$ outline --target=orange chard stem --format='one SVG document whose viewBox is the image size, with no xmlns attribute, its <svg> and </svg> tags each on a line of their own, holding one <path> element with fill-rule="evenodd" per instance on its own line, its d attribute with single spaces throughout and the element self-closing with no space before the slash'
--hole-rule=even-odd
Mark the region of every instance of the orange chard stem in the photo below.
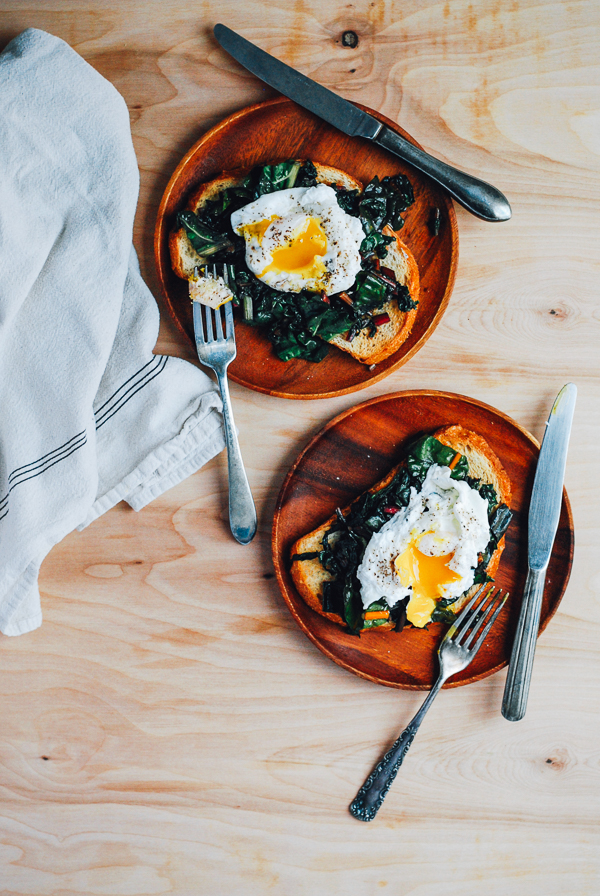
<svg viewBox="0 0 600 896">
<path fill-rule="evenodd" d="M 449 470 L 453 470 L 460 460 L 462 456 L 460 453 L 456 453 L 454 457 L 449 465 Z"/>
</svg>

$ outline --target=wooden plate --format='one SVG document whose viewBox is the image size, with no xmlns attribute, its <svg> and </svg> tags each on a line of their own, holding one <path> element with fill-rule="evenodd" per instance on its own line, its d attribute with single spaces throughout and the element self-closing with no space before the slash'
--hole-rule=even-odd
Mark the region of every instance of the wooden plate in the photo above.
<svg viewBox="0 0 600 896">
<path fill-rule="evenodd" d="M 511 418 L 476 400 L 449 393 L 412 390 L 383 396 L 359 405 L 333 419 L 305 448 L 282 485 L 275 513 L 272 544 L 275 569 L 282 593 L 296 622 L 319 649 L 339 665 L 378 684 L 405 689 L 430 689 L 438 673 L 436 649 L 447 626 L 437 623 L 425 629 L 406 628 L 402 633 L 374 632 L 355 637 L 309 608 L 296 591 L 289 570 L 290 548 L 297 539 L 312 530 L 376 482 L 402 457 L 402 447 L 413 437 L 456 423 L 481 434 L 499 457 L 512 482 L 514 516 L 506 535 L 506 544 L 495 583 L 511 593 L 508 601 L 471 666 L 451 679 L 447 687 L 457 687 L 486 677 L 508 664 L 527 568 L 527 515 L 540 444 Z M 540 630 L 544 629 L 557 609 L 567 585 L 572 563 L 574 540 L 572 516 L 569 501 L 565 490 L 557 536 L 547 574 Z"/>
<path fill-rule="evenodd" d="M 381 379 L 406 362 L 425 342 L 437 325 L 447 305 L 454 281 L 458 255 L 458 234 L 452 201 L 430 180 L 381 148 L 364 139 L 348 137 L 287 99 L 277 98 L 246 108 L 231 116 L 203 136 L 184 157 L 171 178 L 160 204 L 155 234 L 155 255 L 159 280 L 167 306 L 181 332 L 194 343 L 191 305 L 186 282 L 175 276 L 171 268 L 167 237 L 174 226 L 176 212 L 184 208 L 189 195 L 200 183 L 210 180 L 224 171 L 293 158 L 304 158 L 341 168 L 366 184 L 376 173 L 381 177 L 401 172 L 410 178 L 415 194 L 415 203 L 407 212 L 402 237 L 417 259 L 421 277 L 421 294 L 418 314 L 411 335 L 398 351 L 372 370 L 334 347 L 323 361 L 317 364 L 301 360 L 282 362 L 276 357 L 268 339 L 257 329 L 236 321 L 238 355 L 227 371 L 231 379 L 254 390 L 286 398 L 307 399 L 330 397 L 355 391 Z M 437 207 L 441 212 L 441 228 L 438 237 L 431 236 L 428 225 L 431 209 Z M 376 112 L 360 106 L 417 146 L 415 141 L 393 122 Z"/>
</svg>

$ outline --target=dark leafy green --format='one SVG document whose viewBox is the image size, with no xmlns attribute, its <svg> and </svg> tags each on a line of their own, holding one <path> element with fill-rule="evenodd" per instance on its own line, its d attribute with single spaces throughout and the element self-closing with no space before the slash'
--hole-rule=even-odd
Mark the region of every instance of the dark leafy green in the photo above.
<svg viewBox="0 0 600 896">
<path fill-rule="evenodd" d="M 362 241 L 360 248 L 360 253 L 364 256 L 375 254 L 378 258 L 383 258 L 387 252 L 387 248 L 394 240 L 393 236 L 388 235 L 377 232 L 373 232 Z"/>
<path fill-rule="evenodd" d="M 337 295 L 326 297 L 306 291 L 291 293 L 274 290 L 243 269 L 236 268 L 234 283 L 236 296 L 234 302 L 245 309 L 251 299 L 252 315 L 243 314 L 248 323 L 263 327 L 278 356 L 285 361 L 298 357 L 317 362 L 328 353 L 327 339 L 346 333 L 349 340 L 364 329 L 373 334 L 377 328 L 373 319 L 375 311 L 392 298 L 396 298 L 402 311 L 414 306 L 407 289 L 399 285 L 391 286 L 371 271 L 360 271 L 349 297 L 353 304 L 349 304 Z"/>
<path fill-rule="evenodd" d="M 447 601 L 442 598 L 436 605 L 431 615 L 431 622 L 439 622 L 450 625 L 455 621 L 456 615 L 450 605 L 456 601 Z"/>
<path fill-rule="evenodd" d="M 376 175 L 358 198 L 357 203 L 358 214 L 367 235 L 375 231 L 380 231 L 387 225 L 391 226 L 394 231 L 400 230 L 405 224 L 401 214 L 414 202 L 414 196 L 411 184 L 406 176 L 400 174 L 390 177 L 384 177 L 381 183 Z"/>
<path fill-rule="evenodd" d="M 425 478 L 427 471 L 432 464 L 436 464 L 449 466 L 457 453 L 454 449 L 447 447 L 431 436 L 423 436 L 409 446 L 407 454 L 407 464 L 412 477 L 421 485 Z M 463 480 L 468 476 L 469 468 L 466 456 L 462 456 L 451 472 L 451 477 L 457 480 Z"/>
<path fill-rule="evenodd" d="M 233 244 L 226 234 L 217 232 L 199 218 L 194 212 L 188 211 L 183 211 L 178 214 L 178 223 L 185 228 L 188 237 L 193 247 L 198 253 L 204 257 L 208 257 L 222 250 L 231 248 Z"/>
<path fill-rule="evenodd" d="M 497 505 L 488 511 L 488 516 L 490 528 L 490 540 L 486 548 L 481 557 L 474 576 L 474 583 L 478 584 L 488 582 L 492 580 L 487 574 L 485 570 L 502 537 L 505 533 L 509 525 L 512 518 L 512 513 L 506 505 L 502 503 Z"/>
<path fill-rule="evenodd" d="M 439 207 L 435 207 L 431 209 L 428 221 L 428 225 L 430 232 L 432 236 L 438 236 L 440 232 L 441 222 L 441 211 Z"/>
<path fill-rule="evenodd" d="M 319 551 L 308 551 L 310 552 L 305 552 L 298 554 L 294 554 L 291 558 L 291 562 L 308 560 L 315 559 L 319 556 Z"/>
<path fill-rule="evenodd" d="M 359 190 L 348 190 L 336 184 L 332 186 L 338 196 L 336 196 L 338 204 L 346 213 L 355 217 L 359 217 L 358 208 L 358 204 Z"/>
<path fill-rule="evenodd" d="M 301 166 L 300 162 L 292 161 L 288 161 L 274 165 L 267 165 L 262 168 L 256 190 L 258 196 L 280 190 L 293 188 L 296 184 L 296 182 Z"/>
<path fill-rule="evenodd" d="M 296 184 L 297 187 L 309 187 L 317 185 L 317 170 L 313 163 L 307 160 L 302 166 Z"/>
<path fill-rule="evenodd" d="M 391 226 L 393 230 L 399 230 L 405 225 L 401 214 L 414 203 L 414 194 L 409 179 L 404 175 L 398 174 L 393 176 L 387 176 L 380 180 L 376 175 L 366 186 L 362 194 L 355 190 L 345 190 L 340 187 L 336 188 L 338 204 L 349 214 L 360 217 L 365 233 L 369 235 L 376 231 L 380 231 L 387 225 Z"/>
<path fill-rule="evenodd" d="M 407 622 L 407 608 L 409 600 L 409 596 L 397 602 L 390 612 L 390 617 L 394 624 L 394 631 L 398 633 L 402 631 Z"/>
<path fill-rule="evenodd" d="M 298 357 L 313 361 L 320 361 L 328 351 L 327 339 L 346 331 L 353 325 L 356 315 L 339 298 L 326 303 L 320 295 L 304 291 L 299 294 L 282 292 L 272 289 L 244 270 L 236 272 L 235 281 L 236 301 L 243 306 L 249 298 L 252 302 L 253 313 L 251 318 L 245 315 L 248 323 L 263 327 L 278 356 L 285 361 Z"/>
</svg>

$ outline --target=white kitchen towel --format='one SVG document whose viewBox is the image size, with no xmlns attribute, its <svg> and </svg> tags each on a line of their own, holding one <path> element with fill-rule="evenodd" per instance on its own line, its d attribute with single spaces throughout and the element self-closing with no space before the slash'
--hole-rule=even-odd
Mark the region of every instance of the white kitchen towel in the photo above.
<svg viewBox="0 0 600 896">
<path fill-rule="evenodd" d="M 160 319 L 156 303 L 142 279 L 132 244 L 132 229 L 140 183 L 126 105 L 117 90 L 59 38 L 31 28 L 12 41 L 0 56 L 0 631 L 12 635 L 27 632 L 42 624 L 37 572 L 49 549 L 68 533 L 87 524 L 123 499 L 136 510 L 198 469 L 224 447 L 220 398 L 207 374 L 183 360 L 153 354 Z"/>
</svg>

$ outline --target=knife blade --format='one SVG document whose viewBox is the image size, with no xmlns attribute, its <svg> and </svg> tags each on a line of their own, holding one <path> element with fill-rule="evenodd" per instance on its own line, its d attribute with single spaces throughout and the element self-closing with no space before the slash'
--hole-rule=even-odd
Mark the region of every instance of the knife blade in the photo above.
<svg viewBox="0 0 600 896">
<path fill-rule="evenodd" d="M 266 83 L 346 134 L 371 140 L 411 164 L 442 186 L 468 211 L 486 221 L 506 221 L 512 216 L 511 207 L 505 196 L 493 186 L 444 163 L 417 147 L 366 112 L 267 53 L 221 23 L 214 25 L 214 36 L 221 46 L 242 65 Z"/>
<path fill-rule="evenodd" d="M 577 394 L 576 385 L 569 383 L 563 387 L 556 398 L 548 419 L 536 470 L 530 504 L 528 522 L 528 570 L 521 609 L 511 655 L 502 706 L 502 714 L 507 720 L 518 721 L 525 715 L 535 652 L 546 573 L 559 522 L 568 446 Z"/>
</svg>

